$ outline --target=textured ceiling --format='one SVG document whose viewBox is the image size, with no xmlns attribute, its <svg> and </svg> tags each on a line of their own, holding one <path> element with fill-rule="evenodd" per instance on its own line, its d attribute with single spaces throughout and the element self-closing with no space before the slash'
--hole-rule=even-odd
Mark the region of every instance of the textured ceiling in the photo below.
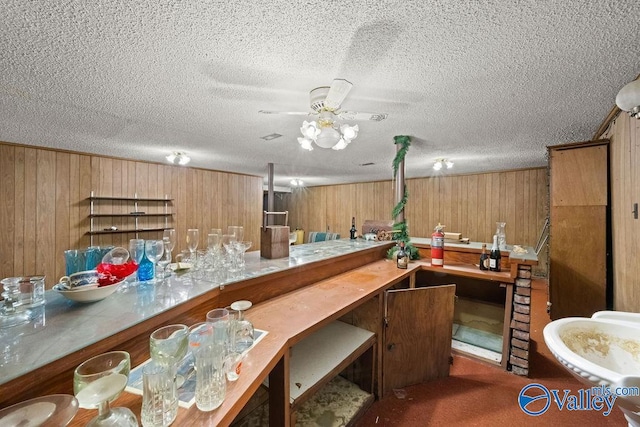
<svg viewBox="0 0 640 427">
<path fill-rule="evenodd" d="M 3 0 L 0 6 L 0 140 L 11 142 L 159 162 L 172 150 L 184 151 L 193 158 L 191 166 L 267 176 L 267 163 L 274 163 L 275 185 L 285 187 L 294 176 L 312 185 L 391 179 L 394 135 L 412 135 L 413 142 L 406 160 L 406 177 L 434 176 L 431 163 L 441 156 L 455 162 L 454 170 L 437 173 L 492 171 L 546 165 L 545 146 L 590 139 L 613 106 L 617 91 L 640 73 L 640 10 L 637 0 L 568 1 L 564 0 L 362 1 L 160 1 Z M 308 111 L 310 89 L 330 84 L 334 78 L 345 78 L 355 85 L 342 105 L 345 110 L 389 113 L 383 122 L 360 121 L 360 135 L 343 151 L 320 149 L 305 152 L 296 141 L 303 116 L 258 114 L 259 110 Z M 259 137 L 274 133 L 283 135 L 268 142 Z"/>
</svg>

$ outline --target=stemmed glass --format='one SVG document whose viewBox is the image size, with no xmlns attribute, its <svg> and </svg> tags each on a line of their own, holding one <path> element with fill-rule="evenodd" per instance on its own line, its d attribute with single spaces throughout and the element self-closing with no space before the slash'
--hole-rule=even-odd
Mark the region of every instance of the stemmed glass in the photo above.
<svg viewBox="0 0 640 427">
<path fill-rule="evenodd" d="M 145 243 L 145 254 L 147 258 L 153 265 L 152 270 L 154 277 L 155 273 L 156 264 L 163 254 L 164 250 L 164 242 L 161 240 L 146 240 Z"/>
<path fill-rule="evenodd" d="M 137 270 L 144 256 L 145 248 L 145 241 L 142 239 L 131 239 L 129 243 L 129 254 L 130 258 L 135 264 Z M 132 279 L 134 283 L 129 283 L 128 281 L 124 281 L 122 285 L 118 288 L 117 292 L 126 292 L 130 287 L 135 286 L 135 279 Z"/>
<path fill-rule="evenodd" d="M 230 272 L 234 272 L 238 271 L 236 255 L 237 255 L 236 244 L 237 240 L 235 234 L 226 234 L 222 236 L 222 243 L 226 251 L 227 255 L 227 261 L 229 264 L 229 268 L 228 268 Z"/>
<path fill-rule="evenodd" d="M 163 281 L 167 276 L 167 266 L 171 263 L 172 259 L 171 254 L 171 243 L 169 237 L 164 237 L 162 241 L 163 243 L 163 254 L 157 263 L 161 270 L 162 274 Z"/>
<path fill-rule="evenodd" d="M 238 241 L 236 245 L 236 246 L 238 253 L 239 259 L 238 263 L 240 268 L 244 268 L 245 264 L 244 255 L 247 250 L 251 247 L 252 243 L 251 241 Z"/>
<path fill-rule="evenodd" d="M 244 237 L 244 233 L 243 226 L 228 226 L 227 234 L 234 234 L 236 238 L 236 241 L 242 241 Z"/>
<path fill-rule="evenodd" d="M 31 312 L 27 310 L 19 311 L 15 308 L 19 305 L 20 299 L 20 283 L 22 279 L 21 277 L 11 277 L 0 280 L 5 291 L 1 294 L 4 298 L 3 304 L 0 308 L 0 329 L 7 328 L 25 323 L 30 320 Z"/>
<path fill-rule="evenodd" d="M 172 228 L 173 229 L 168 229 L 164 230 L 163 235 L 163 240 L 168 238 L 169 242 L 169 243 L 168 247 L 170 252 L 172 252 L 175 246 L 176 242 L 176 230 Z M 167 245 L 165 245 L 165 248 L 167 248 Z"/>
<path fill-rule="evenodd" d="M 150 335 L 150 349 L 151 359 L 160 365 L 165 366 L 172 370 L 172 374 L 177 384 L 184 382 L 184 378 L 177 378 L 176 374 L 177 370 L 177 365 L 186 355 L 188 348 L 188 335 L 189 331 L 187 326 L 182 324 L 176 324 L 163 327 L 156 330 Z"/>
<path fill-rule="evenodd" d="M 238 353 L 242 353 L 249 349 L 254 344 L 254 328 L 251 322 L 244 318 L 243 311 L 248 310 L 252 305 L 251 301 L 241 300 L 231 304 L 231 308 L 237 312 L 237 317 L 234 330 L 235 336 L 233 341 L 234 343 L 234 350 Z"/>
<path fill-rule="evenodd" d="M 199 229 L 188 229 L 187 231 L 186 240 L 188 249 L 189 249 L 191 261 L 192 264 L 195 264 L 196 258 L 196 251 L 198 246 L 199 240 Z"/>
<path fill-rule="evenodd" d="M 136 417 L 130 409 L 122 407 L 118 408 L 110 408 L 109 403 L 117 398 L 126 386 L 130 370 L 130 358 L 129 353 L 122 351 L 115 351 L 102 354 L 89 359 L 78 366 L 74 372 L 74 392 L 80 407 L 87 409 L 98 409 L 98 416 L 90 421 L 86 426 L 138 426 Z"/>
</svg>

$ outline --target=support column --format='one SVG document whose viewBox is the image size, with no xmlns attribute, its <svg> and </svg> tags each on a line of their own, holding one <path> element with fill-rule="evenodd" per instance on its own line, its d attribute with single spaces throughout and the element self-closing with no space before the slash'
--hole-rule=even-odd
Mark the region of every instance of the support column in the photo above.
<svg viewBox="0 0 640 427">
<path fill-rule="evenodd" d="M 401 202 L 401 201 L 404 196 L 405 179 L 404 175 L 405 169 L 405 163 L 404 158 L 399 165 L 396 173 L 395 186 L 395 205 Z M 404 208 L 394 219 L 396 223 L 404 221 Z M 396 153 L 402 149 L 402 144 L 396 144 Z"/>
</svg>

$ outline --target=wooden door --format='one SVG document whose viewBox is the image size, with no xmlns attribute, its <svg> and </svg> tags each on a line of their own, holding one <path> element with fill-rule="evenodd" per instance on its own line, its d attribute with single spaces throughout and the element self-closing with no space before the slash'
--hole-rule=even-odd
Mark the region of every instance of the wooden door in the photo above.
<svg viewBox="0 0 640 427">
<path fill-rule="evenodd" d="M 608 141 L 599 141 L 581 144 L 574 144 L 558 147 L 550 147 L 550 253 L 549 281 L 551 306 L 550 313 L 552 319 L 574 316 L 590 317 L 595 311 L 607 309 L 610 289 L 610 233 Z"/>
<path fill-rule="evenodd" d="M 451 351 L 452 327 L 454 312 L 455 284 L 430 287 L 390 290 L 385 293 L 385 311 L 386 327 L 384 331 L 383 366 L 383 397 L 394 389 L 449 376 Z"/>
</svg>

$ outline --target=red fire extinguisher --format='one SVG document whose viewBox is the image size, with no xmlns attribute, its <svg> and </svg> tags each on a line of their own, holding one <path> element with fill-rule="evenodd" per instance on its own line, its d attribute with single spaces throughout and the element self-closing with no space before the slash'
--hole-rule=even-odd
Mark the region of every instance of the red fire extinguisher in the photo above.
<svg viewBox="0 0 640 427">
<path fill-rule="evenodd" d="M 444 226 L 439 223 L 434 230 L 435 230 L 431 237 L 431 265 L 435 267 L 442 267 L 444 263 L 444 231 L 443 233 Z"/>
</svg>

